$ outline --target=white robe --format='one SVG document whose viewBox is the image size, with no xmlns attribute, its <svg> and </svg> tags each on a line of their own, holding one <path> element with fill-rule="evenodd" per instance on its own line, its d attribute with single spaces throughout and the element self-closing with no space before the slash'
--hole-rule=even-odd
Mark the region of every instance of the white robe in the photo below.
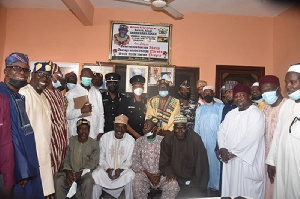
<svg viewBox="0 0 300 199">
<path fill-rule="evenodd" d="M 83 87 L 79 84 L 77 84 L 75 88 L 71 90 L 70 90 L 66 93 L 66 97 L 68 101 L 68 106 L 66 112 L 67 117 L 69 124 L 69 136 L 76 136 L 77 134 L 76 124 L 79 119 L 80 119 L 79 116 L 81 116 L 81 109 L 75 109 L 74 106 L 74 98 L 87 95 L 90 103 L 92 104 L 92 112 L 91 116 L 83 117 L 86 119 L 91 122 L 90 123 L 91 127 L 90 128 L 90 132 L 89 136 L 94 139 L 96 138 L 99 133 L 104 133 L 104 115 L 102 97 L 101 93 L 97 89 L 92 86 L 89 90 L 89 91 Z"/>
<path fill-rule="evenodd" d="M 100 140 L 100 159 L 98 169 L 94 170 L 92 174 L 96 184 L 108 189 L 114 189 L 119 188 L 124 186 L 134 179 L 135 174 L 131 168 L 132 164 L 132 155 L 135 143 L 135 141 L 129 133 L 125 133 L 123 139 L 115 139 L 115 131 L 110 131 L 102 136 Z M 119 178 L 115 180 L 111 180 L 108 176 L 106 170 L 110 168 L 115 169 L 124 169 Z"/>
<path fill-rule="evenodd" d="M 218 133 L 218 139 L 219 149 L 224 148 L 236 155 L 236 157 L 223 164 L 222 187 L 222 196 L 242 196 L 251 197 L 254 199 L 263 199 L 264 195 L 265 175 L 264 171 L 265 166 L 264 162 L 265 158 L 265 146 L 264 135 L 265 121 L 263 112 L 259 110 L 256 106 L 251 105 L 246 111 L 238 111 L 238 107 L 234 109 L 227 114 L 224 120 L 221 124 Z"/>
<path fill-rule="evenodd" d="M 38 94 L 30 84 L 20 89 L 19 93 L 25 96 L 25 101 L 26 111 L 30 121 L 32 127 L 34 131 L 37 153 L 40 168 L 40 172 L 42 183 L 43 191 L 45 196 L 49 195 L 54 193 L 54 186 L 52 170 L 51 163 L 51 155 L 50 157 L 51 151 L 51 108 L 49 103 L 47 99 L 44 94 Z"/>
<path fill-rule="evenodd" d="M 296 117 L 300 118 L 300 103 L 295 103 L 295 100 L 288 99 L 282 106 L 279 113 L 278 123 L 275 132 L 274 132 L 272 144 L 265 164 L 271 165 L 276 167 L 276 173 L 275 177 L 274 186 L 273 199 L 296 199 L 300 198 L 300 135 L 300 120 L 294 123 L 291 128 L 291 133 L 289 133 L 289 129 L 293 120 Z"/>
</svg>

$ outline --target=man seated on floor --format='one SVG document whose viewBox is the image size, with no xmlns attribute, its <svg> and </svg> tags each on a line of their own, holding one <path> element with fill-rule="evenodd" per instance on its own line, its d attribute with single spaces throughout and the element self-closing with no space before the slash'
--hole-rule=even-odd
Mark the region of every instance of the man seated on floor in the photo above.
<svg viewBox="0 0 300 199">
<path fill-rule="evenodd" d="M 55 178 L 55 198 L 59 199 L 62 198 L 66 198 L 68 192 L 73 182 L 76 182 L 80 190 L 76 191 L 75 198 L 85 199 L 89 199 L 92 197 L 92 193 L 94 181 L 92 177 L 91 171 L 96 168 L 99 162 L 99 157 L 100 153 L 99 149 L 99 145 L 97 141 L 89 137 L 90 126 L 90 122 L 88 120 L 81 118 L 83 119 L 78 120 L 76 125 L 77 127 L 77 136 L 74 136 L 69 139 L 69 145 L 67 149 L 66 155 L 63 166 L 63 172 L 58 173 Z"/>
<path fill-rule="evenodd" d="M 170 182 L 176 179 L 180 187 L 180 191 L 177 198 L 194 198 L 201 197 L 205 196 L 205 192 L 207 185 L 209 177 L 209 171 L 207 153 L 203 143 L 200 136 L 192 130 L 188 130 L 187 125 L 187 118 L 182 115 L 177 115 L 174 119 L 174 128 L 173 133 L 168 133 L 164 138 L 161 143 L 161 149 L 159 161 L 159 168 L 165 177 L 166 175 L 166 180 Z"/>
<path fill-rule="evenodd" d="M 161 171 L 159 169 L 160 144 L 163 138 L 164 137 L 157 135 L 157 130 L 159 121 L 156 117 L 152 116 L 148 116 L 148 119 L 145 121 L 143 130 L 144 136 L 136 140 L 136 142 L 133 154 L 133 163 L 132 167 L 135 173 L 134 183 L 133 184 L 133 190 L 134 198 L 143 199 L 147 199 L 150 188 L 162 190 L 162 198 L 167 198 L 171 199 L 176 197 L 179 191 L 179 187 L 176 180 L 170 181 L 166 181 L 166 177 L 162 175 Z"/>
<path fill-rule="evenodd" d="M 131 168 L 132 164 L 132 155 L 135 143 L 134 138 L 126 132 L 128 122 L 128 118 L 124 115 L 120 115 L 116 117 L 115 116 L 114 127 L 115 130 L 108 132 L 101 137 L 100 142 L 100 160 L 98 168 L 92 174 L 95 181 L 95 184 L 93 188 L 93 198 L 98 199 L 102 194 L 102 189 L 117 199 L 119 197 L 123 189 L 125 189 L 125 195 L 126 199 L 133 199 L 132 188 L 132 184 L 135 174 Z"/>
</svg>

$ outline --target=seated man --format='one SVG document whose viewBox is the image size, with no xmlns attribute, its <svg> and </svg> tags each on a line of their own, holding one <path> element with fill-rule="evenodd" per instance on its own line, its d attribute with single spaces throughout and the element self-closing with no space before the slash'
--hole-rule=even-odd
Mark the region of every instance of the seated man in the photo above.
<svg viewBox="0 0 300 199">
<path fill-rule="evenodd" d="M 99 149 L 99 145 L 97 141 L 89 137 L 90 126 L 90 122 L 85 119 L 81 119 L 77 121 L 77 136 L 74 136 L 69 139 L 69 144 L 63 166 L 63 172 L 58 173 L 55 178 L 55 198 L 66 198 L 69 189 L 73 182 L 76 182 L 80 188 L 80 194 L 77 190 L 75 197 L 77 198 L 90 199 L 92 196 L 92 192 L 94 181 L 92 177 L 91 170 L 95 169 L 99 161 L 100 152 Z M 88 172 L 85 174 L 83 173 Z"/>
<path fill-rule="evenodd" d="M 177 180 L 180 187 L 178 198 L 193 198 L 198 197 L 205 196 L 205 192 L 207 185 L 209 177 L 209 171 L 207 153 L 203 143 L 199 135 L 191 130 L 187 130 L 187 118 L 182 115 L 177 115 L 174 119 L 174 128 L 173 133 L 168 133 L 164 138 L 161 143 L 161 151 L 159 161 L 159 168 L 160 170 L 166 178 L 167 181 Z"/>
<path fill-rule="evenodd" d="M 179 191 L 179 187 L 176 180 L 170 181 L 166 181 L 166 177 L 162 175 L 159 169 L 160 144 L 163 138 L 164 137 L 157 135 L 157 126 L 159 122 L 157 118 L 153 116 L 149 116 L 146 120 L 144 124 L 143 133 L 146 135 L 136 140 L 136 143 L 133 154 L 133 163 L 132 167 L 136 174 L 134 179 L 133 188 L 134 198 L 143 199 L 147 199 L 148 194 L 150 191 L 150 187 L 155 189 L 159 188 L 163 191 L 162 194 L 162 198 L 167 198 L 171 199 L 176 197 Z"/>
<path fill-rule="evenodd" d="M 125 189 L 125 195 L 126 199 L 130 199 L 133 198 L 132 189 L 132 183 L 135 175 L 131 168 L 132 162 L 132 155 L 134 147 L 135 141 L 133 137 L 126 132 L 127 127 L 128 119 L 125 115 L 120 115 L 115 118 L 114 131 L 110 131 L 103 135 L 100 140 L 100 160 L 98 168 L 92 174 L 95 181 L 95 184 L 93 188 L 93 198 L 98 199 L 102 194 L 102 189 L 117 199 L 119 197 L 123 189 Z"/>
</svg>

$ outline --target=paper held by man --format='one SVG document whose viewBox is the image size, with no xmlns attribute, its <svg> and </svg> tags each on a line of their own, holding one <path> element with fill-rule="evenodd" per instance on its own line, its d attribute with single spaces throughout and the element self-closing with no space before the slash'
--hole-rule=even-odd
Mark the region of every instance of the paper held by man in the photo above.
<svg viewBox="0 0 300 199">
<path fill-rule="evenodd" d="M 87 95 L 83 95 L 85 96 L 81 96 L 79 97 L 73 98 L 74 102 L 74 105 L 75 109 L 80 109 L 85 105 L 89 105 L 90 103 Z M 82 115 L 78 116 L 81 118 L 86 117 L 91 115 L 91 112 L 86 112 L 88 113 L 82 113 Z"/>
</svg>

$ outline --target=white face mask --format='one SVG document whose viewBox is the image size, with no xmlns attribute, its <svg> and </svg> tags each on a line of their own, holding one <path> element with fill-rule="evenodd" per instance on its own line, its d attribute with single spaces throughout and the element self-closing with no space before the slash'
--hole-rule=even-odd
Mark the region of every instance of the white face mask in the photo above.
<svg viewBox="0 0 300 199">
<path fill-rule="evenodd" d="M 144 90 L 141 88 L 138 88 L 134 89 L 134 94 L 139 96 L 142 95 L 142 94 Z"/>
<path fill-rule="evenodd" d="M 296 90 L 298 91 L 295 91 L 287 96 L 289 96 L 289 98 L 291 98 L 292 100 L 296 100 L 295 101 L 300 99 L 300 90 Z"/>
<path fill-rule="evenodd" d="M 153 134 L 153 132 L 148 132 L 148 133 L 144 135 L 147 137 L 154 135 Z"/>
</svg>

